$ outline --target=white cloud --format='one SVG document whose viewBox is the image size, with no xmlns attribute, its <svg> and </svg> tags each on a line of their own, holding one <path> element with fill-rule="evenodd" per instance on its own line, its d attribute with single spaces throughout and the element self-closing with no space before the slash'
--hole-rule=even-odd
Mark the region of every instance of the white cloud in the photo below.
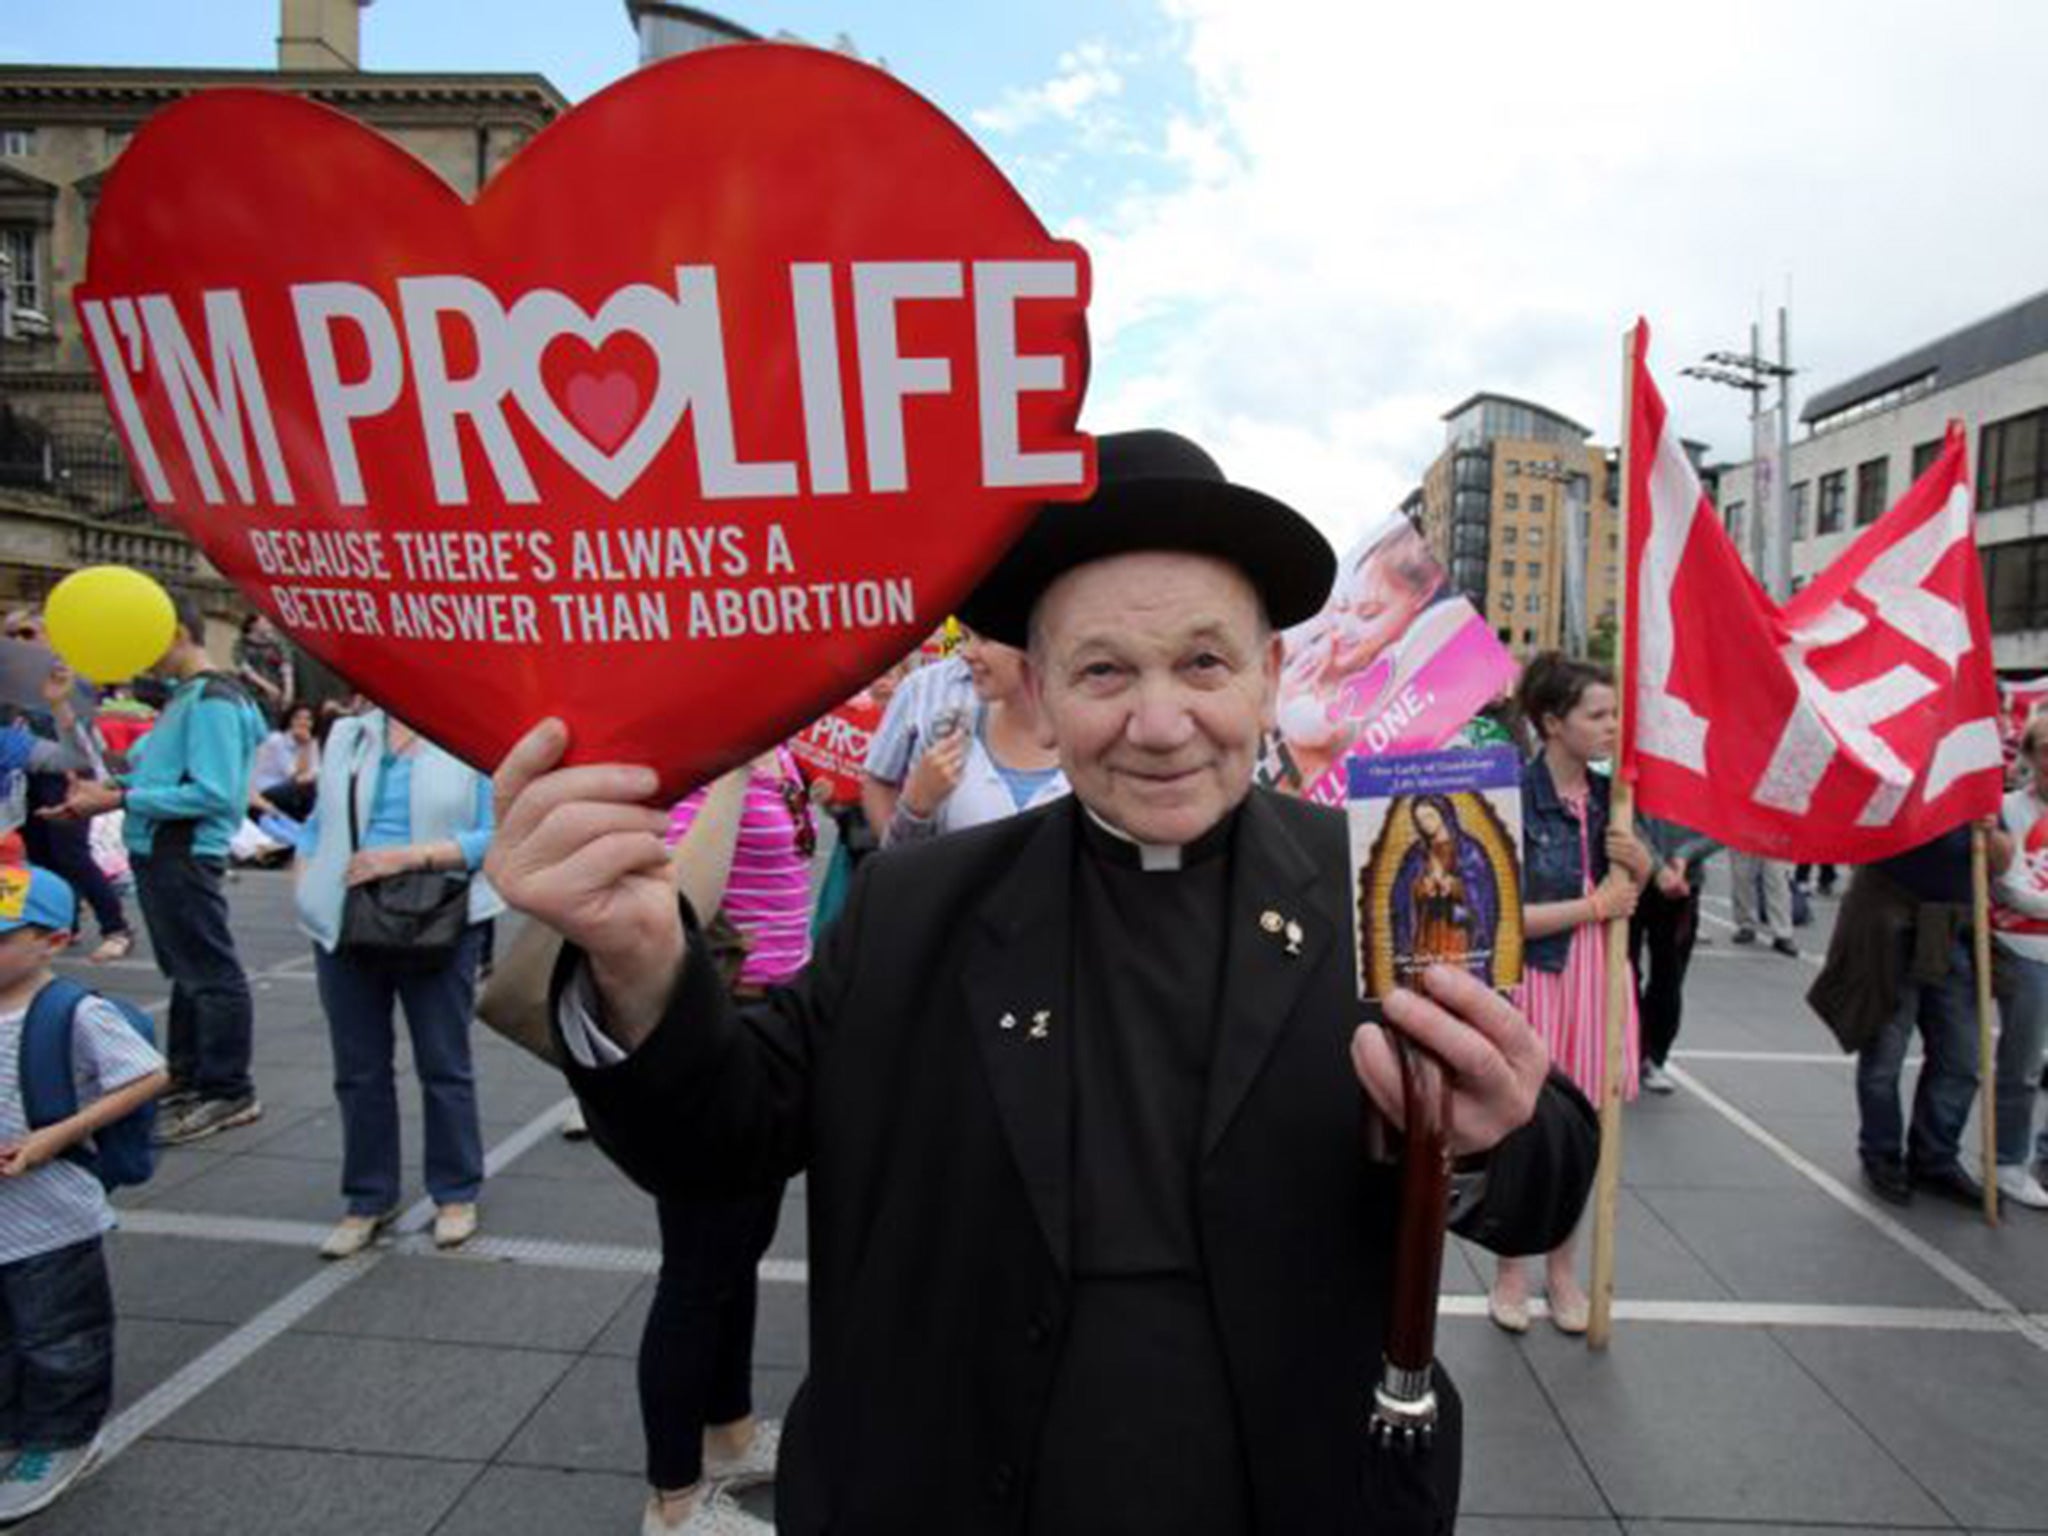
<svg viewBox="0 0 2048 1536">
<path fill-rule="evenodd" d="M 1735 0 L 1707 15 L 1618 0 L 1373 7 L 1300 0 L 1163 0 L 1180 39 L 1197 106 L 1152 125 L 1154 155 L 1177 172 L 1170 191 L 1139 191 L 1062 228 L 1090 246 L 1095 265 L 1093 429 L 1172 424 L 1212 444 L 1229 473 L 1293 499 L 1340 539 L 1411 488 L 1441 444 L 1440 413 L 1478 388 L 1535 397 L 1613 439 L 1619 422 L 1620 333 L 1639 311 L 1657 328 L 1653 357 L 1682 429 L 1737 457 L 1747 439 L 1739 397 L 1677 378 L 1704 350 L 1745 344 L 1748 322 L 1794 282 L 1794 349 L 1803 391 L 1821 387 L 2036 290 L 2048 234 L 2031 100 L 2010 69 L 2048 44 L 2048 8 L 1980 0 L 1941 15 L 1894 0 Z"/>
<path fill-rule="evenodd" d="M 1044 122 L 1077 123 L 1090 108 L 1120 95 L 1124 82 L 1104 43 L 1090 40 L 1060 56 L 1054 77 L 1034 87 L 1011 88 L 997 105 L 971 112 L 973 124 L 991 133 L 1012 134 Z"/>
</svg>

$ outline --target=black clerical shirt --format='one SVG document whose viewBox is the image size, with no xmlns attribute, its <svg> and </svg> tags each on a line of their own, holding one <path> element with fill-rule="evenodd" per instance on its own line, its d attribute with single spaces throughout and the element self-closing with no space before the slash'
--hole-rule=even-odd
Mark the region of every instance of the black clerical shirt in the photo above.
<svg viewBox="0 0 2048 1536">
<path fill-rule="evenodd" d="M 1177 868 L 1145 868 L 1162 860 L 1083 817 L 1073 890 L 1074 1243 L 1071 1313 L 1033 1484 L 1032 1536 L 1133 1536 L 1144 1531 L 1180 1536 L 1242 1536 L 1251 1529 L 1249 1489 L 1232 1393 L 1210 1304 L 1195 1206 L 1204 1108 L 1220 1003 L 1233 816 L 1178 853 Z"/>
</svg>

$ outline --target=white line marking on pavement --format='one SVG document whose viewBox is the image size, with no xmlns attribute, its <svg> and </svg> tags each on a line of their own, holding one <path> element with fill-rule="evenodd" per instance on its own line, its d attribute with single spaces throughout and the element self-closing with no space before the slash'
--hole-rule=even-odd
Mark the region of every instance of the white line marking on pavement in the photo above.
<svg viewBox="0 0 2048 1536">
<path fill-rule="evenodd" d="M 1856 1057 L 1838 1052 L 1779 1052 L 1756 1050 L 1680 1049 L 1673 1052 L 1675 1059 L 1705 1062 L 1756 1063 L 1843 1066 L 1854 1066 Z"/>
<path fill-rule="evenodd" d="M 1774 1326 L 1779 1327 L 1990 1333 L 2004 1333 L 2013 1326 L 2009 1318 L 1981 1310 L 1790 1303 L 1615 1299 L 1614 1314 L 1619 1321 L 1738 1327 Z M 1482 1295 L 1450 1294 L 1441 1299 L 1439 1311 L 1443 1317 L 1478 1318 L 1487 1315 L 1487 1298 Z M 1548 1317 L 1547 1306 L 1541 1298 L 1530 1299 L 1531 1316 Z"/>
<path fill-rule="evenodd" d="M 1730 1327 L 1775 1327 L 1990 1333 L 2009 1332 L 2015 1325 L 2013 1314 L 1992 1310 L 1803 1303 L 1623 1299 L 1616 1301 L 1615 1316 L 1626 1321 Z M 659 1249 L 502 1236 L 479 1236 L 451 1254 L 438 1252 L 424 1235 L 412 1235 L 376 1249 L 376 1253 L 431 1257 L 440 1262 L 503 1263 L 594 1273 L 654 1274 L 659 1270 Z M 324 1228 L 296 1222 L 137 1210 L 123 1217 L 126 1231 L 199 1240 L 244 1241 L 310 1248 L 326 1233 Z M 764 1284 L 808 1285 L 808 1265 L 803 1260 L 763 1259 L 758 1270 Z M 1474 1319 L 1487 1315 L 1484 1294 L 1445 1293 L 1439 1311 L 1445 1318 Z M 1535 1316 L 1547 1316 L 1540 1298 L 1530 1302 Z M 2028 1317 L 2023 1322 L 2041 1328 L 2044 1319 Z"/>
<path fill-rule="evenodd" d="M 183 1367 L 107 1424 L 95 1472 L 106 1467 L 124 1450 L 211 1387 L 344 1288 L 369 1274 L 389 1256 L 391 1248 L 378 1248 L 326 1266 Z M 137 1210 L 123 1214 L 123 1223 L 130 1231 L 191 1236 L 208 1229 L 230 1240 L 281 1241 L 288 1230 L 295 1245 L 317 1244 L 321 1228 L 310 1240 L 304 1235 L 308 1224 Z M 486 1154 L 487 1171 L 498 1171 L 557 1129 L 572 1100 L 565 1099 L 543 1111 Z M 419 1216 L 418 1205 L 401 1218 L 401 1229 Z M 432 1220 L 432 1202 L 423 1202 L 426 1222 Z"/>
<path fill-rule="evenodd" d="M 1681 1084 L 1748 1136 L 1812 1182 L 1826 1194 L 1909 1253 L 2038 1348 L 2048 1352 L 2048 1331 L 1999 1291 L 1804 1156 L 1682 1068 L 1671 1069 Z"/>
<path fill-rule="evenodd" d="M 319 1224 L 208 1213 L 190 1213 L 140 1208 L 118 1210 L 119 1230 L 132 1235 L 173 1237 L 212 1241 L 252 1243 L 314 1249 L 323 1241 L 332 1228 Z"/>
</svg>

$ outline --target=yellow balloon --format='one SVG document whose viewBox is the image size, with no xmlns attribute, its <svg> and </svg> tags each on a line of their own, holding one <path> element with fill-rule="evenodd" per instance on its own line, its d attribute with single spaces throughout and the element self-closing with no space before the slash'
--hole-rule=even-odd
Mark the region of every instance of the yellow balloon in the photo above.
<svg viewBox="0 0 2048 1536">
<path fill-rule="evenodd" d="M 175 637 L 177 621 L 173 602 L 161 585 L 144 573 L 125 566 L 94 566 L 71 573 L 52 590 L 45 604 L 46 629 L 53 649 L 79 675 L 100 684 L 120 683 L 145 672 L 164 656 Z"/>
</svg>

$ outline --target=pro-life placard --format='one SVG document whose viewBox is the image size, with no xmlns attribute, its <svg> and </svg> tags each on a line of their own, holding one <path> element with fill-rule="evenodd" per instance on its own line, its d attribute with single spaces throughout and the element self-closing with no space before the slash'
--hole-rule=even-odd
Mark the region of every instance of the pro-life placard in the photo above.
<svg viewBox="0 0 2048 1536">
<path fill-rule="evenodd" d="M 1505 992 L 1521 980 L 1524 957 L 1523 908 L 1520 883 L 1522 815 L 1519 756 L 1511 746 L 1350 759 L 1347 800 L 1361 999 L 1372 1011 L 1395 987 L 1416 988 L 1421 971 L 1434 964 L 1454 966 Z"/>
</svg>

